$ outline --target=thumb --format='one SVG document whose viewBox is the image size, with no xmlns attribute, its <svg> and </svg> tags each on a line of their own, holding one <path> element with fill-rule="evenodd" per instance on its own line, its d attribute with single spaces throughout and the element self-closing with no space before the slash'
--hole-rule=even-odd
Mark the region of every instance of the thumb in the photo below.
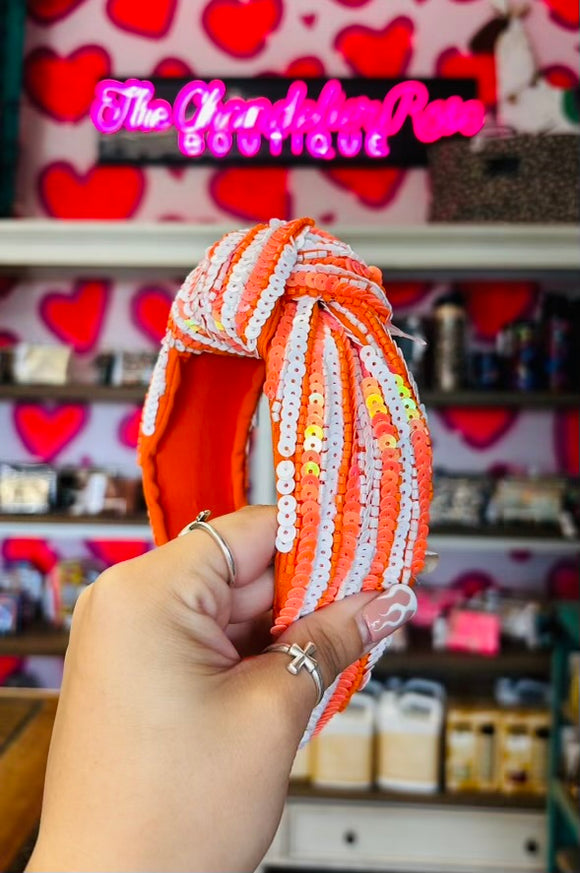
<svg viewBox="0 0 580 873">
<path fill-rule="evenodd" d="M 353 595 L 324 607 L 292 624 L 277 640 L 277 644 L 289 644 L 296 643 L 303 648 L 311 641 L 316 647 L 315 658 L 321 671 L 324 689 L 328 688 L 340 673 L 413 617 L 417 608 L 417 600 L 414 591 L 408 585 L 396 584 L 379 594 L 368 592 Z M 290 674 L 286 668 L 289 663 L 288 655 L 275 652 L 266 652 L 262 659 L 268 662 L 268 672 L 272 677 L 273 694 L 283 694 L 290 703 L 291 711 L 296 712 L 296 726 L 298 731 L 303 731 L 317 698 L 316 684 L 306 670 L 300 670 L 297 675 Z"/>
</svg>

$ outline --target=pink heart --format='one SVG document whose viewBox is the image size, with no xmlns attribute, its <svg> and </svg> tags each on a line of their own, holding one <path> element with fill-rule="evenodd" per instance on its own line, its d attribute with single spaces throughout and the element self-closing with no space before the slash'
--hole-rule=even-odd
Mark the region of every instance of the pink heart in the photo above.
<svg viewBox="0 0 580 873">
<path fill-rule="evenodd" d="M 146 553 L 150 549 L 150 545 L 147 541 L 137 540 L 117 540 L 113 541 L 101 540 L 92 540 L 85 543 L 96 558 L 107 566 L 111 566 L 118 563 L 136 558 Z"/>
<path fill-rule="evenodd" d="M 44 573 L 48 573 L 53 567 L 59 558 L 58 553 L 50 546 L 46 540 L 35 538 L 8 538 L 3 541 L 2 554 L 5 562 L 15 562 L 26 561 L 31 563 L 39 570 Z"/>
<path fill-rule="evenodd" d="M 291 197 L 288 189 L 289 173 L 285 167 L 251 167 L 239 168 L 218 169 L 213 175 L 210 182 L 210 193 L 217 205 L 224 210 L 244 220 L 257 221 L 267 221 L 273 217 L 284 219 L 289 218 L 292 212 Z"/>
<path fill-rule="evenodd" d="M 405 72 L 410 62 L 413 50 L 414 23 L 409 18 L 402 16 L 390 21 L 382 30 L 377 30 L 358 24 L 349 26 L 338 33 L 334 42 L 334 47 L 340 53 L 355 75 L 366 76 L 397 77 Z"/>
<path fill-rule="evenodd" d="M 48 215 L 58 218 L 79 219 L 122 219 L 131 217 L 140 205 L 145 189 L 145 175 L 141 169 L 132 167 L 95 166 L 84 174 L 79 173 L 70 163 L 58 161 L 44 167 L 39 176 L 38 185 L 40 198 Z"/>
<path fill-rule="evenodd" d="M 498 442 L 513 426 L 519 415 L 519 411 L 503 407 L 459 408 L 452 407 L 444 410 L 437 411 L 442 420 L 449 430 L 458 432 L 466 443 L 475 449 L 484 450 Z"/>
<path fill-rule="evenodd" d="M 172 301 L 172 297 L 165 288 L 153 286 L 138 289 L 131 301 L 131 312 L 132 320 L 143 333 L 156 344 L 159 344 L 165 333 L 170 309 Z"/>
<path fill-rule="evenodd" d="M 27 5 L 27 11 L 31 18 L 39 24 L 47 26 L 52 24 L 70 15 L 84 0 L 28 0 Z"/>
<path fill-rule="evenodd" d="M 142 408 L 138 407 L 122 419 L 119 425 L 118 432 L 119 441 L 128 448 L 133 449 L 137 448 L 142 412 Z"/>
<path fill-rule="evenodd" d="M 47 407 L 34 403 L 17 403 L 13 408 L 13 417 L 16 430 L 27 450 L 41 461 L 50 462 L 77 436 L 89 420 L 89 408 L 82 404 L 63 404 Z"/>
<path fill-rule="evenodd" d="M 172 24 L 178 0 L 154 0 L 154 2 L 143 2 L 143 0 L 108 0 L 106 9 L 108 17 L 114 25 L 128 32 L 150 39 L 160 39 L 167 34 Z"/>
<path fill-rule="evenodd" d="M 110 75 L 111 63 L 109 53 L 100 45 L 83 45 L 67 56 L 60 56 L 50 48 L 36 47 L 26 58 L 24 64 L 24 87 L 32 103 L 45 114 L 59 122 L 78 122 L 86 116 L 92 103 L 97 82 Z"/>
<path fill-rule="evenodd" d="M 205 6 L 202 17 L 202 24 L 207 34 L 218 48 L 235 58 L 250 58 L 260 53 L 265 48 L 267 39 L 278 27 L 281 21 L 283 8 L 281 0 L 212 0 Z"/>
<path fill-rule="evenodd" d="M 406 174 L 405 170 L 393 167 L 337 167 L 323 171 L 330 181 L 342 188 L 353 193 L 362 204 L 373 209 L 381 209 L 393 202 L 399 191 Z"/>
<path fill-rule="evenodd" d="M 172 78 L 170 77 L 185 78 L 193 76 L 193 70 L 191 66 L 179 58 L 168 56 L 157 63 L 152 72 L 152 76 L 157 77 Z"/>
<path fill-rule="evenodd" d="M 79 280 L 75 285 L 71 295 L 52 291 L 42 299 L 40 306 L 41 315 L 48 328 L 60 339 L 71 346 L 76 353 L 82 354 L 91 350 L 99 337 L 109 300 L 111 290 L 109 282 L 96 280 Z"/>
</svg>

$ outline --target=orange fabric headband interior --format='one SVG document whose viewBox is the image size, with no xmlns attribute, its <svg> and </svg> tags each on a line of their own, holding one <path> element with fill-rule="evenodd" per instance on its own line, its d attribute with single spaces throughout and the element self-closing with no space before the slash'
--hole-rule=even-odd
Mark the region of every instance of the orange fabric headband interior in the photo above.
<svg viewBox="0 0 580 873">
<path fill-rule="evenodd" d="M 264 379 L 264 364 L 262 360 L 211 354 L 179 353 L 172 348 L 166 375 L 167 387 L 161 398 L 157 427 L 145 463 L 144 484 L 155 541 L 159 545 L 173 538 L 202 510 L 209 509 L 215 517 L 247 505 L 247 443 L 249 430 L 260 396 Z"/>
</svg>

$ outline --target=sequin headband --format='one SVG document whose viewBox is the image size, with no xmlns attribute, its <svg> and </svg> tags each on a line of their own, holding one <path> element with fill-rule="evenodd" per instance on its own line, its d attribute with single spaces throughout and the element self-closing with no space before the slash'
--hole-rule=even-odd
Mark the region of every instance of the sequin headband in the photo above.
<svg viewBox="0 0 580 873">
<path fill-rule="evenodd" d="M 184 282 L 175 299 L 143 411 L 140 445 L 145 494 L 156 542 L 160 544 L 173 537 L 201 510 L 209 507 L 216 516 L 246 505 L 248 436 L 262 390 L 270 403 L 278 512 L 275 576 L 274 633 L 282 631 L 298 618 L 335 600 L 363 590 L 379 590 L 397 582 L 407 583 L 422 569 L 426 550 L 431 483 L 431 448 L 425 413 L 401 353 L 391 337 L 391 310 L 378 268 L 366 266 L 347 245 L 316 227 L 310 218 L 280 221 L 230 233 L 215 244 Z M 306 734 L 318 731 L 363 683 L 383 650 L 382 644 L 343 673 L 326 692 L 311 718 Z"/>
</svg>

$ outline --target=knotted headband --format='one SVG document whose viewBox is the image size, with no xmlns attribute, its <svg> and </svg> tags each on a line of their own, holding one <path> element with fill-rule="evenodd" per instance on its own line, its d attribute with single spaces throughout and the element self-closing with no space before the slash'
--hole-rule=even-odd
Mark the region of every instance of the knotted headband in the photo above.
<svg viewBox="0 0 580 873">
<path fill-rule="evenodd" d="M 174 537 L 201 510 L 209 507 L 216 516 L 246 505 L 248 437 L 262 390 L 270 403 L 278 512 L 275 572 L 274 633 L 279 633 L 295 620 L 332 601 L 361 591 L 379 590 L 397 582 L 407 583 L 422 570 L 426 549 L 431 488 L 431 448 L 425 413 L 400 351 L 391 338 L 391 310 L 378 268 L 366 266 L 349 246 L 316 227 L 310 218 L 280 221 L 230 233 L 216 243 L 186 279 L 175 299 L 143 411 L 140 445 L 145 494 L 157 545 Z M 306 734 L 319 730 L 362 684 L 384 648 L 384 642 L 346 671 L 329 688 L 312 715 Z"/>
</svg>

